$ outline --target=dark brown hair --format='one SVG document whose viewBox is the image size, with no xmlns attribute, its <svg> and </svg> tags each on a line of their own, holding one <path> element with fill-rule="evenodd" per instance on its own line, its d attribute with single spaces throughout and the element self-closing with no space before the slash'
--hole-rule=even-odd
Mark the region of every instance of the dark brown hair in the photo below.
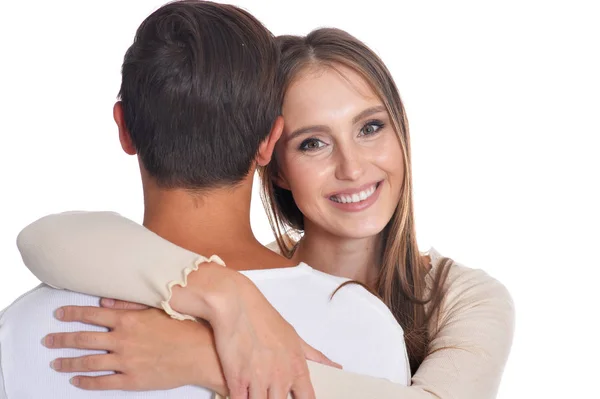
<svg viewBox="0 0 600 399">
<path fill-rule="evenodd" d="M 247 12 L 234 6 L 203 1 L 185 0 L 166 4 L 147 17 L 137 30 L 134 42 L 126 53 L 122 68 L 122 83 L 119 95 L 123 105 L 125 122 L 144 167 L 160 186 L 171 188 L 202 189 L 235 184 L 247 176 L 262 140 L 267 137 L 280 110 L 280 87 L 277 79 L 279 52 L 273 36 L 260 22 Z"/>
<path fill-rule="evenodd" d="M 349 68 L 359 74 L 379 97 L 385 106 L 402 147 L 405 176 L 400 201 L 392 218 L 382 233 L 383 247 L 378 278 L 373 290 L 388 306 L 404 330 L 411 369 L 413 374 L 427 355 L 431 334 L 429 324 L 439 307 L 444 294 L 443 288 L 451 262 L 447 257 L 435 267 L 435 273 L 430 273 L 431 267 L 420 253 L 416 242 L 413 207 L 411 161 L 408 125 L 402 101 L 391 75 L 379 57 L 362 42 L 342 30 L 325 28 L 313 31 L 305 37 L 295 36 L 281 36 L 277 38 L 281 53 L 280 75 L 283 81 L 283 93 L 301 73 L 309 68 L 335 68 L 340 65 Z M 304 228 L 304 217 L 294 201 L 291 192 L 276 185 L 273 180 L 279 171 L 275 157 L 268 166 L 259 169 L 262 183 L 261 196 L 278 243 L 283 255 L 291 257 Z"/>
</svg>

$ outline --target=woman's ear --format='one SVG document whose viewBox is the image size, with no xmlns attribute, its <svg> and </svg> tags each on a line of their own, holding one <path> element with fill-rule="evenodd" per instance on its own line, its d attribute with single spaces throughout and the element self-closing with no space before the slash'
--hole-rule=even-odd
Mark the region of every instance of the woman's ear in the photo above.
<svg viewBox="0 0 600 399">
<path fill-rule="evenodd" d="M 275 147 L 276 143 L 280 138 L 282 134 L 284 125 L 284 121 L 282 116 L 278 116 L 273 125 L 271 130 L 269 134 L 260 144 L 256 159 L 258 166 L 266 166 L 271 161 Z"/>
<path fill-rule="evenodd" d="M 130 132 L 127 127 L 124 118 L 124 114 L 122 106 L 122 103 L 119 101 L 114 104 L 113 110 L 113 115 L 116 125 L 117 123 L 119 134 L 119 138 L 123 151 L 129 155 L 134 155 L 138 152 L 135 147 L 131 138 Z"/>
</svg>

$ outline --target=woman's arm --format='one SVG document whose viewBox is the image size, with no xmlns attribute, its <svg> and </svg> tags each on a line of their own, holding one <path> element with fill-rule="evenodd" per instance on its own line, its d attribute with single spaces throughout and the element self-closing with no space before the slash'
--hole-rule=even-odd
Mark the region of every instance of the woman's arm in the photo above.
<svg viewBox="0 0 600 399">
<path fill-rule="evenodd" d="M 514 331 L 514 305 L 510 295 L 504 286 L 481 270 L 470 269 L 459 265 L 452 265 L 446 285 L 446 294 L 440 308 L 439 317 L 433 321 L 430 330 L 433 336 L 428 355 L 413 377 L 410 392 L 402 399 L 440 398 L 445 399 L 495 399 L 512 343 Z"/>
<path fill-rule="evenodd" d="M 270 304 L 251 281 L 241 273 L 223 267 L 217 257 L 208 259 L 172 244 L 141 226 L 115 213 L 107 212 L 70 212 L 45 217 L 29 225 L 20 233 L 17 242 L 25 263 L 40 280 L 52 286 L 93 295 L 130 301 L 162 308 L 176 319 L 203 319 L 209 322 L 215 334 L 215 345 L 232 397 L 246 397 L 248 390 L 269 389 L 274 384 L 292 387 L 299 397 L 314 398 L 314 393 L 308 375 L 306 359 L 333 365 L 322 353 L 307 345 Z M 295 372 L 290 365 L 296 365 L 303 373 Z M 278 376 L 277 381 L 271 378 L 276 372 Z M 258 373 L 258 364 L 263 373 Z"/>
<path fill-rule="evenodd" d="M 313 385 L 319 398 L 362 397 L 384 398 L 417 399 L 481 399 L 494 398 L 511 345 L 514 325 L 514 310 L 510 296 L 502 285 L 480 271 L 453 266 L 448 281 L 448 292 L 444 300 L 431 346 L 431 353 L 414 375 L 411 388 L 378 379 L 358 376 L 309 362 L 309 368 Z M 18 244 L 26 264 L 38 278 L 51 285 L 100 296 L 117 298 L 159 307 L 168 293 L 164 282 L 180 278 L 183 270 L 197 263 L 199 256 L 166 241 L 139 225 L 114 213 L 106 212 L 83 212 L 47 216 L 25 228 L 19 237 Z M 208 284 L 202 289 L 195 291 L 180 288 L 182 303 L 192 303 L 199 309 L 177 309 L 200 313 L 203 304 L 214 302 L 223 297 L 231 280 L 225 273 L 236 273 L 209 262 L 191 275 L 195 285 L 212 280 L 223 284 Z M 160 280 L 151 275 L 155 270 L 162 276 Z M 193 300 L 182 297 L 185 291 L 189 292 Z M 213 290 L 218 285 L 223 291 L 219 294 Z"/>
<path fill-rule="evenodd" d="M 68 212 L 43 217 L 23 229 L 17 239 L 17 245 L 25 264 L 38 279 L 52 287 L 71 290 L 97 296 L 125 300 L 163 309 L 173 317 L 179 319 L 210 318 L 211 301 L 219 296 L 214 289 L 225 288 L 223 284 L 206 285 L 195 290 L 195 315 L 182 314 L 172 309 L 170 302 L 173 286 L 178 283 L 185 284 L 188 274 L 202 265 L 198 273 L 208 276 L 200 279 L 196 283 L 208 280 L 217 281 L 231 280 L 239 274 L 219 266 L 223 262 L 217 257 L 206 258 L 173 244 L 140 225 L 113 212 Z M 185 295 L 184 289 L 177 296 Z"/>
</svg>

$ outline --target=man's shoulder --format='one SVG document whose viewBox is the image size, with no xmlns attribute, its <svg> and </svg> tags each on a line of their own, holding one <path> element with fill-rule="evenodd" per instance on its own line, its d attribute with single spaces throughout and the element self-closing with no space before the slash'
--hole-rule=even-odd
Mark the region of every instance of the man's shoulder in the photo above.
<svg viewBox="0 0 600 399">
<path fill-rule="evenodd" d="M 402 328 L 384 303 L 362 286 L 351 282 L 344 285 L 349 279 L 332 275 L 316 270 L 301 262 L 297 267 L 252 271 L 245 273 L 257 286 L 274 307 L 295 329 L 306 342 L 322 351 L 331 358 L 341 363 L 347 371 L 389 379 L 396 382 L 405 383 L 408 369 Z"/>
<path fill-rule="evenodd" d="M 28 323 L 32 317 L 34 318 L 38 317 L 42 314 L 48 317 L 48 312 L 65 305 L 97 306 L 99 302 L 99 298 L 66 290 L 55 289 L 45 284 L 41 284 L 18 297 L 12 304 L 0 312 L 0 327 L 9 320 L 17 321 L 20 323 Z"/>
<path fill-rule="evenodd" d="M 39 291 L 43 291 L 47 286 L 43 283 L 22 294 L 18 297 L 9 305 L 5 308 L 0 311 L 0 326 L 2 323 L 2 321 L 12 313 L 14 309 L 19 307 L 21 303 L 26 302 L 30 296 L 34 296 Z"/>
<path fill-rule="evenodd" d="M 354 283 L 350 279 L 332 275 L 315 269 L 304 263 L 300 263 L 297 267 L 247 271 L 243 273 L 252 280 L 267 298 L 280 312 L 289 307 L 295 308 L 300 301 L 304 310 L 319 314 L 331 316 L 340 315 L 346 317 L 349 308 L 353 315 L 364 320 L 369 320 L 380 325 L 390 325 L 394 329 L 402 330 L 390 310 L 381 300 L 362 285 Z"/>
</svg>

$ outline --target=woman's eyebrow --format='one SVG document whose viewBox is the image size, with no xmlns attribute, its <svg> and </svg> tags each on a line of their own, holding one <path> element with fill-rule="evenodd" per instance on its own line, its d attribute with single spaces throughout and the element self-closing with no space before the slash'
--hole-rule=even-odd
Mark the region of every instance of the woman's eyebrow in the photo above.
<svg viewBox="0 0 600 399">
<path fill-rule="evenodd" d="M 304 134 L 316 132 L 330 132 L 331 130 L 328 126 L 324 125 L 312 125 L 310 126 L 303 127 L 294 131 L 288 136 L 288 140 L 292 140 L 297 137 Z M 363 119 L 371 115 L 381 112 L 385 112 L 386 110 L 385 106 L 381 105 L 368 108 L 362 111 L 352 119 L 352 123 L 354 124 Z"/>
<path fill-rule="evenodd" d="M 367 117 L 373 114 L 386 111 L 386 108 L 382 105 L 378 105 L 380 106 L 376 106 L 368 108 L 364 110 L 357 115 L 352 119 L 352 123 L 354 124 Z"/>
<path fill-rule="evenodd" d="M 288 140 L 292 140 L 297 137 L 304 134 L 316 132 L 330 132 L 331 129 L 328 126 L 324 125 L 313 125 L 311 126 L 303 127 L 296 130 L 292 132 L 289 136 Z"/>
</svg>

